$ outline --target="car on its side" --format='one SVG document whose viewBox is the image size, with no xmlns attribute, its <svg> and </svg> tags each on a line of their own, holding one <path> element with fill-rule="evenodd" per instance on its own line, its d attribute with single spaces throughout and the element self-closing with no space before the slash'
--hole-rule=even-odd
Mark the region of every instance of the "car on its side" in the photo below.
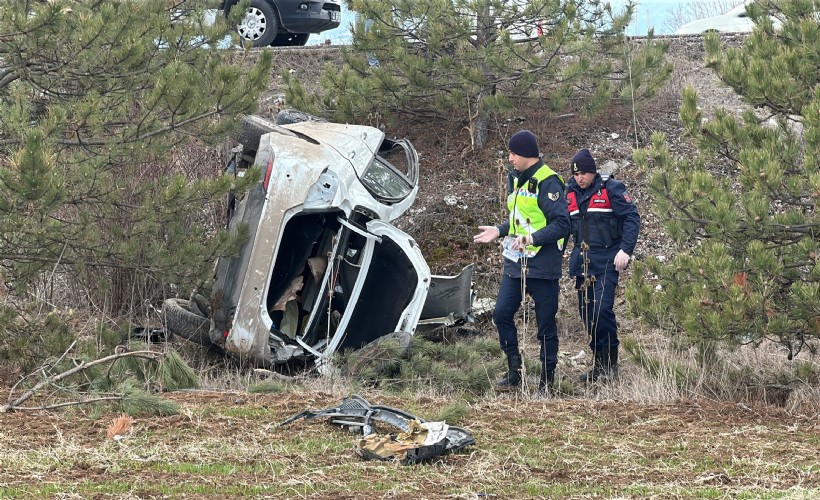
<svg viewBox="0 0 820 500">
<path fill-rule="evenodd" d="M 755 26 L 754 22 L 747 12 L 748 1 L 734 7 L 724 14 L 694 21 L 684 24 L 677 29 L 676 34 L 700 34 L 708 32 L 729 33 L 745 33 L 752 32 Z M 777 25 L 779 21 L 773 18 L 773 22 Z"/>
<path fill-rule="evenodd" d="M 472 265 L 456 276 L 433 276 L 414 239 L 389 223 L 410 208 L 418 192 L 418 154 L 407 139 L 388 139 L 382 131 L 373 127 L 332 123 L 280 113 L 277 120 L 281 125 L 256 116 L 246 116 L 238 147 L 226 167 L 227 174 L 241 176 L 250 165 L 259 168 L 262 179 L 240 198 L 229 202 L 229 230 L 247 230 L 248 239 L 235 257 L 218 259 L 210 298 L 166 299 L 163 308 L 165 327 L 173 333 L 222 350 L 263 367 L 298 361 L 313 361 L 321 370 L 338 350 L 357 349 L 396 332 L 411 336 L 419 327 L 456 326 L 472 320 Z"/>
<path fill-rule="evenodd" d="M 341 0 L 251 0 L 245 15 L 236 28 L 242 40 L 251 42 L 254 47 L 277 46 L 300 46 L 306 44 L 310 35 L 337 28 L 341 23 Z M 227 15 L 232 7 L 238 4 L 240 0 L 224 0 L 220 10 Z"/>
</svg>

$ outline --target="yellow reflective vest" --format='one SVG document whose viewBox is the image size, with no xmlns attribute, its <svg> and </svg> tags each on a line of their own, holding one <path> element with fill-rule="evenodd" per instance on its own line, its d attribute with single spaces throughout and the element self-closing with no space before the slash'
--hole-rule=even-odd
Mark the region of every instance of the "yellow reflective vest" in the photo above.
<svg viewBox="0 0 820 500">
<path fill-rule="evenodd" d="M 562 178 L 547 165 L 542 165 L 524 185 L 518 186 L 519 179 L 515 179 L 512 192 L 508 194 L 507 202 L 510 213 L 510 223 L 509 236 L 528 236 L 547 226 L 548 221 L 538 204 L 538 197 L 541 182 L 551 176 L 555 175 L 563 182 Z M 532 257 L 540 250 L 540 246 L 527 246 L 527 257 Z M 563 248 L 564 238 L 557 242 L 559 250 Z"/>
</svg>

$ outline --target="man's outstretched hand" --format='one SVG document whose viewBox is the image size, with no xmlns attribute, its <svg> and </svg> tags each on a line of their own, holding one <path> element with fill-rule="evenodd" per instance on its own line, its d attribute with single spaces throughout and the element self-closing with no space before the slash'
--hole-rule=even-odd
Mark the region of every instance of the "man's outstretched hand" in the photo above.
<svg viewBox="0 0 820 500">
<path fill-rule="evenodd" d="M 480 233 L 473 236 L 474 243 L 489 243 L 493 241 L 499 237 L 499 229 L 495 226 L 479 226 Z"/>
</svg>

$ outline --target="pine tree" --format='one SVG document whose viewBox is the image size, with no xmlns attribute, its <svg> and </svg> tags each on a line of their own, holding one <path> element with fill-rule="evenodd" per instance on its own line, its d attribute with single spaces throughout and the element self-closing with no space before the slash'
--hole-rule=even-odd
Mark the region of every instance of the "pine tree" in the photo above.
<svg viewBox="0 0 820 500">
<path fill-rule="evenodd" d="M 222 49 L 228 28 L 223 18 L 208 26 L 203 15 L 207 1 L 179 0 L 170 8 L 166 0 L 50 0 L 46 2 L 14 0 L 0 5 L 0 259 L 0 271 L 12 296 L 25 300 L 37 285 L 48 284 L 48 291 L 81 287 L 89 292 L 85 299 L 115 309 L 126 306 L 127 294 L 147 288 L 163 290 L 170 283 L 189 288 L 206 276 L 216 256 L 233 251 L 239 242 L 215 228 L 202 209 L 222 201 L 235 180 L 218 176 L 221 160 L 184 154 L 191 144 L 213 144 L 223 139 L 241 114 L 252 111 L 267 82 L 272 63 L 271 53 L 262 53 L 254 65 L 242 60 L 238 51 Z M 214 161 L 211 178 L 193 178 L 192 172 L 204 170 L 183 161 Z"/>
<path fill-rule="evenodd" d="M 675 258 L 661 264 L 656 258 L 635 267 L 635 278 L 628 291 L 634 309 L 647 320 L 692 343 L 700 345 L 721 342 L 734 346 L 772 341 L 784 346 L 790 359 L 807 345 L 814 350 L 820 337 L 820 225 L 817 202 L 820 197 L 820 35 L 820 0 L 792 0 L 755 3 L 748 9 L 757 26 L 740 48 L 724 48 L 715 34 L 705 36 L 706 64 L 750 106 L 739 115 L 721 108 L 708 121 L 697 105 L 697 94 L 691 89 L 685 90 L 680 115 L 687 132 L 695 140 L 699 152 L 696 158 L 673 158 L 661 133 L 654 136 L 651 147 L 635 155 L 639 164 L 653 172 L 651 183 L 657 202 L 657 211 L 674 243 Z"/>
<path fill-rule="evenodd" d="M 606 106 L 613 97 L 633 99 L 654 92 L 668 75 L 672 68 L 662 60 L 667 46 L 648 40 L 638 51 L 628 45 L 624 33 L 634 7 L 630 4 L 622 14 L 614 13 L 608 4 L 597 1 L 511 0 L 347 0 L 351 10 L 358 12 L 351 47 L 342 50 L 343 68 L 328 68 L 322 79 L 323 97 L 305 95 L 298 80 L 284 76 L 291 84 L 286 98 L 293 106 L 341 121 L 362 121 L 375 114 L 383 116 L 413 116 L 422 119 L 460 120 L 470 132 L 473 149 L 483 148 L 492 116 L 512 112 L 516 98 L 531 98 L 532 105 L 561 110 L 570 99 L 585 98 L 581 110 L 588 115 Z"/>
</svg>

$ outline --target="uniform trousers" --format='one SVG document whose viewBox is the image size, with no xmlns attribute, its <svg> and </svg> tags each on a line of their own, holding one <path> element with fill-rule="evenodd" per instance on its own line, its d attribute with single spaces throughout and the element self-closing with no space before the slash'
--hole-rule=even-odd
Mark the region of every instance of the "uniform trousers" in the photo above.
<svg viewBox="0 0 820 500">
<path fill-rule="evenodd" d="M 590 348 L 594 351 L 600 350 L 605 351 L 612 347 L 617 347 L 619 343 L 617 332 L 618 328 L 615 314 L 613 310 L 616 290 L 618 283 L 619 275 L 617 271 L 612 270 L 605 274 L 595 277 L 594 282 L 585 284 L 584 277 L 576 277 L 576 288 L 578 296 L 578 308 L 581 319 L 585 323 L 588 335 L 590 335 Z"/>
<path fill-rule="evenodd" d="M 558 309 L 559 285 L 559 280 L 526 278 L 526 293 L 532 297 L 534 302 L 537 326 L 537 334 L 540 344 L 540 359 L 545 370 L 554 370 L 557 364 L 558 348 L 558 341 L 556 315 Z M 519 354 L 519 345 L 515 317 L 520 307 L 522 299 L 522 279 L 503 274 L 501 283 L 493 316 L 493 320 L 498 330 L 500 345 L 502 350 L 506 355 Z"/>
</svg>

